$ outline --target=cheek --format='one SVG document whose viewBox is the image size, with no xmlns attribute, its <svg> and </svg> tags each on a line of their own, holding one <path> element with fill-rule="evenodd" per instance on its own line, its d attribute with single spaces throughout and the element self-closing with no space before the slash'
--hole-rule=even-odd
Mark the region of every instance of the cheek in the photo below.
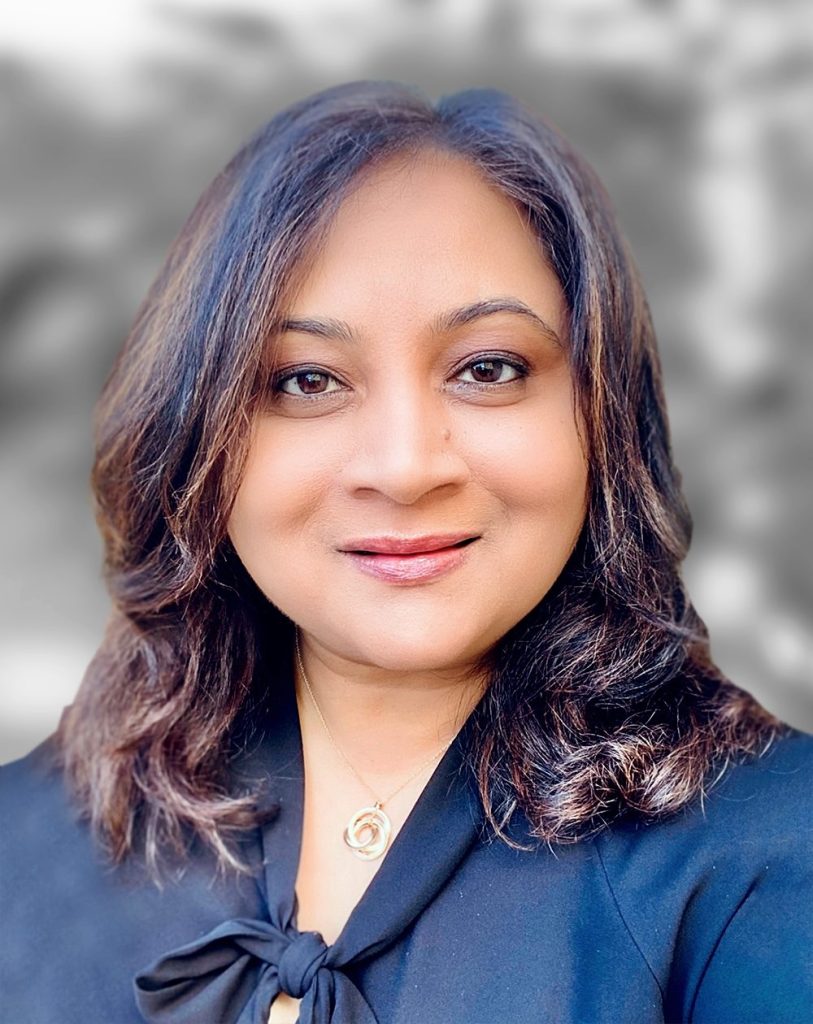
<svg viewBox="0 0 813 1024">
<path fill-rule="evenodd" d="M 570 409 L 566 411 L 553 411 L 550 415 L 509 419 L 491 429 L 483 429 L 471 437 L 470 464 L 475 474 L 486 488 L 502 499 L 507 515 L 526 515 L 530 520 L 545 521 L 548 527 L 561 523 L 562 529 L 568 531 L 580 526 L 586 510 L 588 466 Z"/>
<path fill-rule="evenodd" d="M 286 442 L 278 430 L 271 431 L 270 426 L 260 424 L 256 430 L 230 520 L 229 533 L 238 551 L 252 549 L 261 544 L 266 548 L 271 538 L 283 539 L 285 530 L 310 517 L 318 506 L 330 475 L 326 466 L 322 446 Z"/>
</svg>

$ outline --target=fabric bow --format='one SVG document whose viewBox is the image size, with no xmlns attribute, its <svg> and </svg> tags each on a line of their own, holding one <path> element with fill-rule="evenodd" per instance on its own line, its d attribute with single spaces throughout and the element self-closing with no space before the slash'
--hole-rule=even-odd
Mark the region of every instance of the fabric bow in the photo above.
<svg viewBox="0 0 813 1024">
<path fill-rule="evenodd" d="M 282 991 L 300 1000 L 299 1021 L 303 1024 L 377 1024 L 376 1016 L 358 989 L 342 970 L 342 957 L 336 946 L 328 947 L 318 932 L 301 932 L 291 926 L 281 930 L 270 921 L 235 918 L 218 926 L 204 936 L 162 957 L 135 978 L 136 1002 L 146 1021 L 157 1024 L 266 1024 L 272 1000 Z"/>
</svg>

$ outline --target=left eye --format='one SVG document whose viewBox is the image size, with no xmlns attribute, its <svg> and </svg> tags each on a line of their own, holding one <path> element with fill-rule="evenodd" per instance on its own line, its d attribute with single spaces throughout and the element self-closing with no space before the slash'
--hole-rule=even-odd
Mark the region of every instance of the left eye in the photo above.
<svg viewBox="0 0 813 1024">
<path fill-rule="evenodd" d="M 276 385 L 279 391 L 299 397 L 315 396 L 327 394 L 342 389 L 339 387 L 330 387 L 329 382 L 338 383 L 335 377 L 324 371 L 316 369 L 305 369 L 279 378 Z M 290 391 L 286 385 L 295 384 L 300 394 Z"/>
<path fill-rule="evenodd" d="M 481 358 L 463 368 L 461 374 L 471 372 L 474 376 L 473 383 L 490 384 L 507 383 L 526 375 L 527 371 L 523 366 L 505 359 L 493 358 L 485 359 Z M 504 375 L 506 370 L 510 376 Z"/>
</svg>

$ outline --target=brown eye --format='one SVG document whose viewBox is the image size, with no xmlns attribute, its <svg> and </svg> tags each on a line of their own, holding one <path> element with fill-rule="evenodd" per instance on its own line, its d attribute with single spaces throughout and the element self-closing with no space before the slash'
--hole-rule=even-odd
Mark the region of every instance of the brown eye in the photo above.
<svg viewBox="0 0 813 1024">
<path fill-rule="evenodd" d="M 481 358 L 469 364 L 460 373 L 471 372 L 474 383 L 483 384 L 508 384 L 527 375 L 527 369 L 520 364 L 505 359 L 491 358 L 485 359 Z"/>
<path fill-rule="evenodd" d="M 489 383 L 495 383 L 500 379 L 504 365 L 501 361 L 495 360 L 484 360 L 472 365 L 471 369 L 478 382 Z"/>
<path fill-rule="evenodd" d="M 297 375 L 296 379 L 301 390 L 307 394 L 318 393 L 322 393 L 327 385 L 327 378 L 325 374 L 310 372 L 303 374 Z"/>
<path fill-rule="evenodd" d="M 332 381 L 338 385 L 335 377 L 323 371 L 315 369 L 302 370 L 279 377 L 274 384 L 274 391 L 295 397 L 318 396 L 340 390 L 340 386 L 331 388 L 328 384 Z"/>
</svg>

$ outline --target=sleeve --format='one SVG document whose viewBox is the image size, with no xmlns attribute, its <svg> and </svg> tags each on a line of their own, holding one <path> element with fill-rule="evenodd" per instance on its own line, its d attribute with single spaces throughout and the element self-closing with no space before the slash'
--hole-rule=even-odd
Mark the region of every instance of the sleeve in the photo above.
<svg viewBox="0 0 813 1024">
<path fill-rule="evenodd" d="M 810 844 L 810 832 L 803 833 L 807 842 L 796 846 L 793 857 L 785 857 L 767 865 L 753 883 L 724 928 L 709 958 L 697 989 L 690 1019 L 691 1024 L 808 1024 L 813 1021 L 813 851 Z"/>
</svg>

